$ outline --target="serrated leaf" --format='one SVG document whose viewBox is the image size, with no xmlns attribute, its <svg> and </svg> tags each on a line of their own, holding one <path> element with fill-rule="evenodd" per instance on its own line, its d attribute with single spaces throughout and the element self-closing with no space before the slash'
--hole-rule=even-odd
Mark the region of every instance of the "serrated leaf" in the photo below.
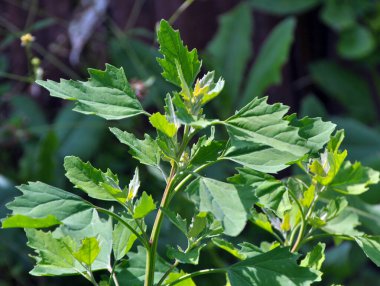
<svg viewBox="0 0 380 286">
<path fill-rule="evenodd" d="M 187 223 L 186 219 L 182 218 L 178 213 L 175 213 L 170 210 L 166 208 L 161 208 L 162 211 L 169 220 L 183 233 L 187 236 Z"/>
<path fill-rule="evenodd" d="M 123 202 L 127 199 L 127 194 L 122 191 L 118 185 L 118 180 L 117 176 L 112 173 L 109 169 L 105 173 L 100 170 L 93 167 L 90 162 L 85 163 L 77 157 L 69 156 L 65 158 L 64 163 L 64 167 L 66 171 L 65 176 L 78 188 L 87 193 L 90 197 L 102 200 L 113 201 L 119 201 Z"/>
<path fill-rule="evenodd" d="M 193 94 L 195 98 L 201 98 L 201 104 L 203 105 L 210 101 L 220 94 L 220 93 L 223 89 L 224 85 L 224 80 L 220 77 L 217 82 L 214 82 L 214 76 L 215 72 L 213 71 L 214 72 L 209 72 L 203 76 L 199 81 L 199 79 L 196 81 L 194 89 Z"/>
<path fill-rule="evenodd" d="M 75 252 L 73 254 L 74 257 L 79 261 L 89 266 L 91 266 L 99 254 L 100 252 L 100 246 L 98 240 L 94 237 L 90 237 L 82 240 L 80 248 Z"/>
<path fill-rule="evenodd" d="M 188 236 L 191 238 L 195 238 L 199 235 L 206 229 L 208 222 L 207 214 L 206 212 L 202 212 L 193 217 L 190 225 L 188 231 Z"/>
<path fill-rule="evenodd" d="M 241 253 L 240 250 L 235 247 L 232 243 L 222 239 L 218 238 L 212 238 L 212 242 L 218 247 L 226 251 L 237 258 L 241 260 L 244 260 L 246 257 L 246 255 Z"/>
<path fill-rule="evenodd" d="M 256 285 L 265 286 L 285 285 L 302 286 L 306 286 L 318 280 L 318 275 L 306 267 L 299 267 L 296 262 L 298 255 L 290 253 L 288 249 L 278 247 L 268 252 L 252 257 L 230 266 L 227 273 L 231 286 L 252 286 Z"/>
<path fill-rule="evenodd" d="M 357 214 L 355 213 L 349 212 L 348 209 L 344 209 L 339 215 L 327 222 L 325 226 L 322 227 L 322 230 L 328 233 L 342 235 L 346 235 L 355 236 L 360 235 L 363 233 L 357 230 L 356 231 L 356 227 L 360 225 L 359 218 Z"/>
<path fill-rule="evenodd" d="M 165 281 L 165 284 L 168 284 L 175 281 L 185 275 L 187 274 L 182 270 L 178 273 L 171 272 L 168 277 Z M 196 286 L 196 285 L 191 278 L 188 278 L 176 284 L 178 286 Z"/>
<path fill-rule="evenodd" d="M 132 231 L 122 224 L 123 223 L 117 222 L 119 223 L 115 224 L 114 229 L 112 233 L 113 240 L 112 244 L 114 255 L 116 260 L 120 260 L 121 259 L 130 251 L 133 245 L 137 238 L 137 236 L 131 232 Z M 137 223 L 133 220 L 129 219 L 124 219 L 140 234 L 141 234 L 141 230 L 137 227 Z"/>
<path fill-rule="evenodd" d="M 262 11 L 274 14 L 282 15 L 286 14 L 301 13 L 309 10 L 318 5 L 322 0 L 249 0 L 249 3 L 255 8 Z"/>
<path fill-rule="evenodd" d="M 169 122 L 166 117 L 166 116 L 161 114 L 158 112 L 156 113 L 155 113 L 149 117 L 149 120 L 152 126 L 156 128 L 157 130 L 158 131 L 164 134 L 170 138 L 174 137 L 177 131 L 177 128 L 174 123 Z"/>
<path fill-rule="evenodd" d="M 157 144 L 148 134 L 144 134 L 144 140 L 140 140 L 136 138 L 133 134 L 125 131 L 121 131 L 120 129 L 116 128 L 110 128 L 111 132 L 117 137 L 120 142 L 129 146 L 131 155 L 138 160 L 143 164 L 153 166 L 157 166 L 160 161 L 160 155 L 159 148 Z"/>
<path fill-rule="evenodd" d="M 228 182 L 238 185 L 250 186 L 254 191 L 255 196 L 258 198 L 258 203 L 266 208 L 277 211 L 280 205 L 285 193 L 286 189 L 282 182 L 270 175 L 247 168 L 237 168 L 239 173 L 228 179 Z"/>
<path fill-rule="evenodd" d="M 278 84 L 281 82 L 281 75 L 282 68 L 288 58 L 289 51 L 294 38 L 294 31 L 296 24 L 296 20 L 293 18 L 286 19 L 273 29 L 271 33 L 262 46 L 259 54 L 248 75 L 247 84 L 243 93 L 242 103 L 245 104 L 253 98 L 263 96 L 265 92 L 271 85 Z"/>
<path fill-rule="evenodd" d="M 267 104 L 267 98 L 255 98 L 233 116 L 227 119 L 225 123 L 231 139 L 229 148 L 223 157 L 258 171 L 265 172 L 274 173 L 286 168 L 288 164 L 299 159 L 309 151 L 306 145 L 307 138 L 302 138 L 299 134 L 299 129 L 290 125 L 288 121 L 283 118 L 289 108 L 281 104 L 277 104 L 271 105 Z"/>
<path fill-rule="evenodd" d="M 61 224 L 61 223 L 55 216 L 51 215 L 47 215 L 46 217 L 38 218 L 33 218 L 23 215 L 13 215 L 9 217 L 2 220 L 2 228 L 17 228 L 21 227 L 26 228 L 42 228 L 49 227 Z"/>
<path fill-rule="evenodd" d="M 379 268 L 380 266 L 380 237 L 378 236 L 361 236 L 359 237 L 355 237 L 355 239 L 357 243 L 362 249 L 368 258 L 372 260 Z"/>
<path fill-rule="evenodd" d="M 144 285 L 146 268 L 145 270 L 146 262 L 146 250 L 141 246 L 137 246 L 137 252 L 129 252 L 128 256 L 129 258 L 126 266 L 122 268 L 122 269 L 118 274 L 117 272 L 117 277 L 119 281 L 128 281 L 128 286 L 140 286 Z M 156 261 L 154 279 L 154 283 L 157 283 L 164 274 L 171 266 L 171 265 L 158 256 Z"/>
<path fill-rule="evenodd" d="M 55 238 L 51 232 L 45 232 L 33 229 L 27 229 L 26 234 L 28 241 L 27 245 L 35 250 L 38 256 L 36 258 L 36 266 L 34 270 L 30 273 L 37 276 L 42 276 L 51 274 L 57 271 L 66 271 L 75 273 L 77 271 L 73 269 L 77 267 L 81 272 L 85 269 L 76 263 L 73 253 L 75 246 L 75 242 L 69 237 Z M 37 273 L 33 271 L 39 269 Z"/>
<path fill-rule="evenodd" d="M 40 182 L 37 182 L 19 186 L 18 188 L 23 194 L 7 205 L 8 208 L 13 211 L 12 215 L 18 216 L 20 215 L 35 219 L 44 219 L 49 216 L 54 216 L 57 220 L 63 224 L 76 229 L 82 228 L 91 222 L 93 210 L 91 205 L 82 200 L 82 198 L 78 196 Z M 23 221 L 13 221 L 12 227 L 21 227 L 26 228 L 32 226 L 29 224 L 24 224 L 25 220 Z M 51 226 L 50 221 L 49 223 L 43 227 Z"/>
<path fill-rule="evenodd" d="M 143 218 L 151 212 L 156 209 L 156 206 L 153 199 L 151 195 L 149 195 L 145 192 L 143 192 L 141 197 L 136 201 L 133 213 L 133 218 L 137 219 L 139 218 Z"/>
<path fill-rule="evenodd" d="M 334 190 L 348 195 L 357 195 L 363 193 L 367 191 L 370 185 L 377 184 L 380 180 L 380 173 L 368 167 L 363 166 L 358 161 L 353 164 L 349 162 L 345 162 L 337 174 L 334 178 L 329 187 Z"/>
<path fill-rule="evenodd" d="M 207 138 L 204 136 L 197 141 L 197 143 L 192 146 L 190 157 L 190 164 L 194 166 L 199 166 L 206 163 L 216 161 L 221 154 L 225 148 L 226 142 L 222 141 L 215 140 L 213 136 Z"/>
<path fill-rule="evenodd" d="M 200 212 L 211 212 L 217 220 L 221 220 L 225 234 L 232 236 L 237 236 L 242 231 L 246 224 L 247 218 L 247 212 L 252 206 L 256 199 L 252 193 L 249 190 L 237 187 L 233 185 L 215 180 L 201 177 L 195 180 L 186 190 L 193 201 L 194 201 Z"/>
<path fill-rule="evenodd" d="M 305 117 L 301 119 L 297 119 L 296 115 L 294 114 L 287 117 L 287 118 L 292 126 L 299 128 L 299 135 L 306 140 L 305 146 L 309 148 L 313 152 L 318 152 L 324 145 L 330 141 L 330 137 L 335 129 L 336 125 L 330 122 L 326 122 L 319 118 L 313 118 Z"/>
<path fill-rule="evenodd" d="M 180 248 L 176 249 L 172 247 L 168 248 L 167 254 L 169 258 L 177 260 L 181 263 L 186 264 L 190 264 L 197 265 L 199 262 L 199 258 L 201 249 L 206 246 L 206 244 L 202 244 L 195 247 L 188 251 L 184 251 Z"/>
<path fill-rule="evenodd" d="M 300 262 L 300 266 L 311 268 L 315 270 L 320 270 L 325 259 L 325 255 L 324 253 L 326 244 L 319 242 L 311 251 L 307 253 L 305 258 Z"/>
<path fill-rule="evenodd" d="M 76 101 L 76 106 L 73 110 L 86 114 L 94 114 L 109 120 L 114 120 L 126 118 L 146 113 L 143 109 L 134 92 L 129 84 L 122 68 L 119 69 L 107 63 L 104 71 L 92 69 L 88 69 L 90 76 L 89 81 L 85 82 L 61 79 L 60 83 L 49 80 L 45 81 L 38 80 L 37 83 L 50 91 L 51 96 Z"/>
<path fill-rule="evenodd" d="M 250 10 L 245 3 L 241 3 L 231 10 L 224 14 L 218 19 L 219 25 L 218 31 L 207 47 L 207 51 L 209 55 L 210 61 L 217 71 L 223 76 L 226 81 L 225 91 L 221 95 L 225 108 L 231 105 L 233 99 L 238 93 L 242 82 L 245 69 L 252 52 L 251 44 L 252 45 L 251 37 L 252 35 L 252 16 Z M 231 33 L 231 31 L 240 31 L 237 33 Z"/>
<path fill-rule="evenodd" d="M 162 76 L 170 82 L 180 87 L 181 87 L 181 80 L 177 69 L 176 62 L 179 64 L 185 81 L 187 85 L 191 87 L 201 67 L 201 63 L 198 59 L 196 48 L 189 52 L 188 48 L 183 44 L 178 31 L 174 30 L 167 21 L 161 20 L 157 34 L 160 47 L 159 51 L 163 56 L 163 58 L 158 58 L 157 60 L 163 70 Z"/>
</svg>

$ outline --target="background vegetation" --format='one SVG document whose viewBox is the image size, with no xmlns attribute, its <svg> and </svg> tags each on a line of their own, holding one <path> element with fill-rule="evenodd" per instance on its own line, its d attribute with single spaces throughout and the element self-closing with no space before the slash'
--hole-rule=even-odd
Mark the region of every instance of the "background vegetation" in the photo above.
<svg viewBox="0 0 380 286">
<path fill-rule="evenodd" d="M 226 79 L 226 89 L 212 107 L 212 112 L 224 117 L 255 96 L 269 95 L 269 102 L 281 101 L 292 107 L 291 111 L 332 120 L 347 131 L 345 144 L 351 160 L 360 160 L 365 164 L 380 171 L 380 75 L 378 69 L 380 61 L 379 37 L 380 31 L 380 1 L 362 0 L 187 0 L 101 0 L 63 1 L 33 0 L 0 0 L 0 215 L 5 216 L 4 204 L 12 199 L 16 191 L 13 186 L 28 181 L 39 180 L 63 188 L 70 188 L 63 175 L 62 162 L 65 155 L 76 155 L 103 169 L 109 167 L 120 174 L 131 175 L 136 164 L 114 138 L 107 136 L 107 122 L 94 117 L 83 116 L 71 111 L 71 107 L 53 98 L 33 83 L 35 78 L 68 78 L 79 79 L 85 77 L 87 67 L 104 68 L 105 62 L 124 67 L 145 108 L 156 111 L 156 103 L 161 103 L 170 85 L 159 77 L 160 70 L 156 62 L 154 31 L 156 23 L 162 18 L 168 19 L 179 29 L 185 42 L 200 51 L 205 66 L 218 71 Z M 22 231 L 0 231 L 0 285 L 65 285 L 69 283 L 84 285 L 82 280 L 71 277 L 60 279 L 44 278 L 35 279 L 27 274 L 32 265 Z M 372 264 L 351 244 L 336 242 L 337 246 L 329 249 L 325 265 L 325 284 L 340 283 L 347 285 L 375 285 L 380 282 L 380 275 Z M 374 227 L 380 228 L 380 189 L 375 187 L 357 200 L 354 211 L 363 213 Z M 141 171 L 143 188 L 158 191 L 163 188 L 158 175 L 148 168 Z M 209 249 L 204 253 L 215 266 L 221 266 L 232 258 L 214 249 Z M 118 122 L 118 128 L 139 130 L 147 128 L 138 118 Z M 252 240 L 261 241 L 264 235 L 259 229 L 251 227 L 243 233 Z M 36 38 L 29 46 L 21 46 L 20 37 L 29 32 Z M 226 171 L 223 165 L 210 170 L 221 176 Z M 175 236 L 166 236 L 167 241 L 176 240 Z M 152 177 L 157 178 L 156 185 L 152 185 Z"/>
</svg>

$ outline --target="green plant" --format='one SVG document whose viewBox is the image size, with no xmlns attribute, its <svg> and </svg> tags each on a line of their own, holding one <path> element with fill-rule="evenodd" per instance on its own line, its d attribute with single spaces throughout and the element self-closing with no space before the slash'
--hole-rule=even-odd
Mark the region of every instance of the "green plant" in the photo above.
<svg viewBox="0 0 380 286">
<path fill-rule="evenodd" d="M 90 79 L 86 82 L 67 80 L 37 82 L 48 89 L 51 95 L 76 102 L 75 111 L 86 114 L 94 114 L 109 120 L 117 120 L 139 115 L 145 115 L 157 132 L 156 139 L 145 133 L 144 139 L 137 139 L 134 134 L 111 127 L 111 132 L 130 149 L 130 154 L 142 164 L 155 168 L 162 174 L 166 183 L 158 209 L 152 196 L 145 192 L 138 196 L 140 185 L 138 168 L 128 186 L 120 187 L 119 177 L 109 169 L 104 172 L 74 156 L 65 157 L 64 162 L 66 176 L 73 185 L 88 194 L 88 201 L 77 195 L 40 182 L 31 183 L 17 187 L 23 194 L 7 206 L 14 212 L 2 221 L 2 228 L 25 227 L 29 247 L 35 250 L 36 265 L 31 273 L 38 276 L 80 274 L 94 285 L 196 285 L 192 278 L 209 274 L 226 275 L 227 285 L 308 285 L 322 278 L 321 266 L 324 260 L 325 243 L 319 243 L 311 249 L 309 242 L 330 237 L 337 243 L 346 240 L 356 241 L 370 259 L 379 266 L 379 237 L 366 235 L 364 231 L 371 233 L 371 225 L 355 213 L 350 211 L 352 197 L 366 191 L 369 185 L 378 183 L 380 174 L 372 169 L 345 160 L 348 152 L 338 150 L 344 136 L 341 130 L 332 135 L 336 125 L 317 118 L 297 118 L 295 114 L 287 115 L 288 107 L 280 104 L 269 105 L 264 98 L 255 98 L 228 119 L 208 119 L 203 112 L 204 105 L 219 95 L 224 86 L 223 79 L 214 80 L 214 72 L 209 72 L 195 81 L 202 65 L 195 50 L 190 51 L 183 44 L 178 33 L 165 21 L 161 21 L 158 31 L 161 57 L 158 61 L 163 70 L 162 76 L 180 89 L 166 95 L 164 113 L 150 114 L 143 109 L 130 86 L 122 70 L 107 64 L 105 71 L 89 69 Z M 238 262 L 223 267 L 197 270 L 188 274 L 178 267 L 185 264 L 198 264 L 200 251 L 209 243 L 230 253 Z M 167 246 L 167 257 L 172 264 L 158 254 L 159 237 L 164 216 L 186 237 L 187 245 Z M 263 242 L 258 246 L 246 241 L 237 245 L 228 238 L 240 235 L 249 220 L 273 236 L 273 241 Z M 238 173 L 224 182 L 203 176 L 201 171 L 221 161 L 239 164 Z M 190 222 L 173 209 L 174 197 L 183 192 L 189 200 L 188 208 L 194 209 Z M 281 181 L 270 175 L 290 166 L 297 165 L 304 173 Z M 215 136 L 220 129 L 225 128 L 228 134 L 227 140 Z M 109 202 L 109 207 L 99 206 L 98 200 Z M 152 228 L 147 221 L 153 214 L 154 220 Z M 105 270 L 98 276 L 93 272 Z M 363 229 L 357 229 L 361 221 Z M 109 216 L 101 219 L 100 214 Z"/>
</svg>

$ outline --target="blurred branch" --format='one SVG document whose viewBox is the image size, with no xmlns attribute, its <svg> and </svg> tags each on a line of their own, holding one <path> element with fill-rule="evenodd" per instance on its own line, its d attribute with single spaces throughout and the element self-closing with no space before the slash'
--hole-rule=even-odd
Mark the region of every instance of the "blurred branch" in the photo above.
<svg viewBox="0 0 380 286">
<path fill-rule="evenodd" d="M 186 0 L 173 14 L 169 19 L 168 22 L 171 24 L 173 24 L 186 9 L 196 0 Z"/>
</svg>

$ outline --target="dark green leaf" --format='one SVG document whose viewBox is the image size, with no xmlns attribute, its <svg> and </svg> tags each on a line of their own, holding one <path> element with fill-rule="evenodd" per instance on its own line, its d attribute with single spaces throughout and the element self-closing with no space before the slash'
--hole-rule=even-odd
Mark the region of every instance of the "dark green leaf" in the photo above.
<svg viewBox="0 0 380 286">
<path fill-rule="evenodd" d="M 212 238 L 212 242 L 217 246 L 222 249 L 226 251 L 237 258 L 241 260 L 243 260 L 247 257 L 245 255 L 240 252 L 240 250 L 235 247 L 232 243 L 222 239 L 218 238 Z"/>
<path fill-rule="evenodd" d="M 311 9 L 318 5 L 322 0 L 249 0 L 249 3 L 255 8 L 262 11 L 274 14 L 282 15 L 286 14 L 301 13 Z"/>
<path fill-rule="evenodd" d="M 285 20 L 275 27 L 262 46 L 259 54 L 249 73 L 246 86 L 243 94 L 242 103 L 245 104 L 253 98 L 263 96 L 268 88 L 272 85 L 281 83 L 282 68 L 286 61 L 287 61 L 290 49 L 294 36 L 293 36 L 296 23 L 294 18 L 285 19 Z"/>
<path fill-rule="evenodd" d="M 126 78 L 123 70 L 107 64 L 105 71 L 90 69 L 88 71 L 90 75 L 89 81 L 85 82 L 61 79 L 60 83 L 49 80 L 45 81 L 38 80 L 37 83 L 50 91 L 51 96 L 71 100 L 77 101 L 76 106 L 73 110 L 86 114 L 94 114 L 109 120 L 114 120 L 126 118 L 145 113 L 133 90 L 130 86 Z"/>
<path fill-rule="evenodd" d="M 163 70 L 162 76 L 170 82 L 182 88 L 182 84 L 178 70 L 178 67 L 182 72 L 186 85 L 191 87 L 201 67 L 201 63 L 198 59 L 196 48 L 189 52 L 188 48 L 183 44 L 178 31 L 173 30 L 173 29 L 166 20 L 161 20 L 157 34 L 160 47 L 159 52 L 165 57 L 157 59 Z"/>
<path fill-rule="evenodd" d="M 327 0 L 321 12 L 321 17 L 322 21 L 335 30 L 340 31 L 351 27 L 356 24 L 355 17 L 354 5 L 351 4 L 350 1 Z"/>
<path fill-rule="evenodd" d="M 352 27 L 341 32 L 337 46 L 337 50 L 342 57 L 349 59 L 359 59 L 369 55 L 369 54 L 373 52 L 376 46 L 376 42 L 374 37 L 371 32 L 366 26 L 356 25 Z"/>
<path fill-rule="evenodd" d="M 305 258 L 301 261 L 300 266 L 311 268 L 315 270 L 320 270 L 325 259 L 325 255 L 324 253 L 326 244 L 319 242 L 311 251 L 307 253 Z"/>
<path fill-rule="evenodd" d="M 180 263 L 197 265 L 199 262 L 199 258 L 201 249 L 205 246 L 205 244 L 201 244 L 188 251 L 184 251 L 180 248 L 176 249 L 172 247 L 168 248 L 167 254 L 169 258 L 178 260 Z"/>
<path fill-rule="evenodd" d="M 378 236 L 362 236 L 360 237 L 355 237 L 355 239 L 358 244 L 362 249 L 368 258 L 370 258 L 379 268 L 380 266 L 380 237 Z"/>
<path fill-rule="evenodd" d="M 288 249 L 278 247 L 264 254 L 260 254 L 256 256 L 230 266 L 227 273 L 231 286 L 255 286 L 253 285 L 268 286 L 284 285 L 293 286 L 302 286 L 311 285 L 314 281 L 318 281 L 318 275 L 306 267 L 299 267 L 296 262 L 298 255 L 290 253 Z"/>
<path fill-rule="evenodd" d="M 119 222 L 114 226 L 114 229 L 112 233 L 113 241 L 112 245 L 114 254 L 116 260 L 120 260 L 121 259 L 129 252 L 137 238 L 137 236 L 131 232 L 132 231 L 123 224 Z M 137 223 L 133 220 L 128 220 L 124 218 L 137 232 L 141 234 L 141 230 L 137 227 Z"/>
<path fill-rule="evenodd" d="M 144 140 L 140 140 L 135 137 L 132 133 L 124 132 L 119 129 L 115 128 L 110 128 L 111 132 L 117 137 L 120 142 L 129 146 L 131 155 L 138 160 L 143 164 L 154 166 L 158 166 L 160 159 L 160 155 L 159 148 L 156 142 L 147 134 L 144 135 Z"/>
</svg>

